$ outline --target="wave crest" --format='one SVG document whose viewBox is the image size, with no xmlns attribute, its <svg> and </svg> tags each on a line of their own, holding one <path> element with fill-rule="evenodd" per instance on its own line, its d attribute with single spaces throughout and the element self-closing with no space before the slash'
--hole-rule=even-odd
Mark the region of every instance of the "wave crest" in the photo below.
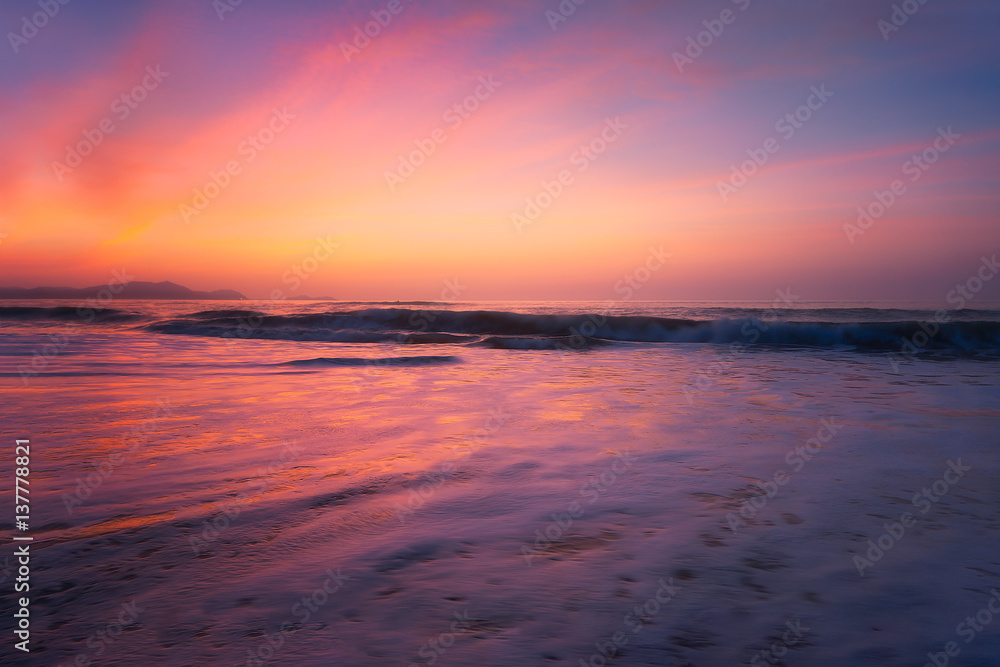
<svg viewBox="0 0 1000 667">
<path fill-rule="evenodd" d="M 852 348 L 867 350 L 890 350 L 910 347 L 932 350 L 1000 350 L 1000 321 L 952 321 L 944 324 L 915 320 L 889 321 L 768 321 L 750 317 L 702 320 L 634 315 L 570 314 L 533 314 L 497 311 L 418 310 L 395 308 L 371 308 L 358 311 L 287 315 L 267 315 L 253 311 L 208 311 L 148 325 L 151 330 L 166 333 L 216 337 L 369 343 L 434 344 L 462 344 L 507 349 L 586 349 L 608 343 L 683 343 Z"/>
</svg>

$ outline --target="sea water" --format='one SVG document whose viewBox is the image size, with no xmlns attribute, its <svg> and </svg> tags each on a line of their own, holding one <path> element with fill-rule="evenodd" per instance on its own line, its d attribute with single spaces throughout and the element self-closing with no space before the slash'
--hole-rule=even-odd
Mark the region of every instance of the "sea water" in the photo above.
<svg viewBox="0 0 1000 667">
<path fill-rule="evenodd" d="M 0 373 L 8 487 L 12 489 L 15 438 L 31 440 L 31 523 L 17 532 L 11 499 L 0 519 L 7 535 L 31 536 L 30 592 L 15 593 L 18 564 L 11 541 L 0 555 L 4 610 L 29 597 L 32 653 L 16 651 L 12 613 L 1 621 L 3 664 L 101 665 L 847 665 L 1000 664 L 1000 356 L 1000 309 L 941 311 L 932 304 L 830 304 L 179 302 L 119 301 L 96 311 L 91 304 L 38 301 L 0 305 Z"/>
</svg>

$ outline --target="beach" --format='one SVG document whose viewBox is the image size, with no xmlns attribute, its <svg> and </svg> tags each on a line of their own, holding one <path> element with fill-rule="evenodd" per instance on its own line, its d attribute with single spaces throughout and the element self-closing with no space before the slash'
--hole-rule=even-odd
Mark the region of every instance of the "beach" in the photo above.
<svg viewBox="0 0 1000 667">
<path fill-rule="evenodd" d="M 915 664 L 993 665 L 1000 646 L 1000 622 L 983 623 L 1000 588 L 997 360 L 988 353 L 946 351 L 892 362 L 888 353 L 841 346 L 608 341 L 549 349 L 525 343 L 470 345 L 470 341 L 414 344 L 413 333 L 490 338 L 483 333 L 399 330 L 377 343 L 307 340 L 302 327 L 246 325 L 243 335 L 162 333 L 204 306 L 121 302 L 115 322 L 82 324 L 69 316 L 7 317 L 2 330 L 4 417 L 9 439 L 30 437 L 32 456 L 31 662 L 11 652 L 9 664 L 560 665 Z M 45 368 L 26 380 L 17 373 L 43 334 L 67 337 Z M 538 306 L 536 312 L 566 312 L 566 304 Z M 443 312 L 426 306 L 408 306 L 412 312 Z"/>
</svg>

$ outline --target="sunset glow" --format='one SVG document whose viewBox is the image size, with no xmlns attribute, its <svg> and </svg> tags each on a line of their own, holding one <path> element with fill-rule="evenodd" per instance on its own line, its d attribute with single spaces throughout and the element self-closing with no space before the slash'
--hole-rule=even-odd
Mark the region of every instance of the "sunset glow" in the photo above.
<svg viewBox="0 0 1000 667">
<path fill-rule="evenodd" d="M 673 255 L 671 265 L 642 295 L 646 299 L 765 298 L 790 285 L 811 299 L 914 298 L 946 292 L 997 240 L 998 191 L 989 176 L 998 166 L 996 7 L 976 2 L 927 2 L 897 30 L 886 30 L 893 9 L 884 2 L 667 4 L 581 4 L 565 17 L 556 2 L 452 3 L 217 3 L 103 3 L 100 12 L 69 2 L 28 40 L 21 18 L 38 8 L 32 3 L 5 3 L 0 22 L 12 31 L 3 57 L 0 192 L 2 283 L 15 286 L 100 284 L 122 266 L 140 281 L 172 280 L 199 289 L 233 288 L 260 299 L 292 285 L 281 277 L 316 252 L 319 238 L 338 248 L 297 286 L 297 293 L 351 299 L 436 299 L 445 280 L 460 279 L 469 299 L 532 298 L 600 299 L 655 246 Z M 861 236 L 844 229 L 899 178 L 906 189 Z M 953 143 L 924 169 L 905 165 L 934 145 L 941 132 L 952 132 Z"/>
<path fill-rule="evenodd" d="M 5 0 L 0 17 L 0 416 L 7 487 L 1 560 L 0 665 L 414 667 L 807 665 L 813 667 L 996 665 L 1000 643 L 1000 532 L 1000 259 L 1000 4 L 995 0 L 65 0 Z"/>
</svg>

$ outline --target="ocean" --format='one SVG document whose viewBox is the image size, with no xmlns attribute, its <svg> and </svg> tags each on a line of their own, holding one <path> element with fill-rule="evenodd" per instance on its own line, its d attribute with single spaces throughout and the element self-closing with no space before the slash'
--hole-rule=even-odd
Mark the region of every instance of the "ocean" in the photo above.
<svg viewBox="0 0 1000 667">
<path fill-rule="evenodd" d="M 993 304 L 810 303 L 780 299 L 767 303 L 533 302 L 5 301 L 0 307 L 0 371 L 8 489 L 0 524 L 13 539 L 3 548 L 0 583 L 5 611 L 0 663 L 14 665 L 678 665 L 1000 665 L 1000 308 Z M 30 523 L 15 523 L 14 468 L 30 468 Z M 30 655 L 14 648 L 19 628 L 29 633 Z M 17 462 L 16 441 L 25 441 L 25 461 Z M 30 573 L 19 570 L 27 549 Z"/>
</svg>

